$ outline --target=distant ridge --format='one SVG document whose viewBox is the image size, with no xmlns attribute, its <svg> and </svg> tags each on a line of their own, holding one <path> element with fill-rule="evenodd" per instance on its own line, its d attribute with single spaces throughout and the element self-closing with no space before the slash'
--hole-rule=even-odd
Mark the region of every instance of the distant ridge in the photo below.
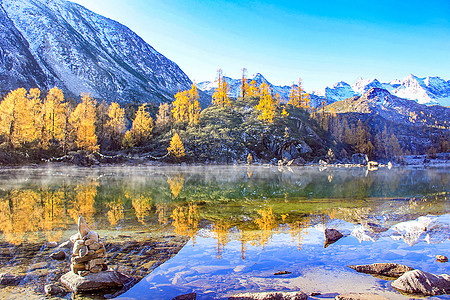
<svg viewBox="0 0 450 300">
<path fill-rule="evenodd" d="M 352 85 L 342 81 L 339 82 L 330 87 L 326 87 L 320 90 L 309 92 L 314 107 L 319 106 L 324 99 L 328 104 L 334 102 L 344 100 L 356 96 L 361 96 L 372 88 L 381 88 L 386 90 L 393 95 L 410 100 L 413 100 L 420 104 L 433 105 L 450 106 L 450 80 L 446 81 L 438 77 L 429 77 L 420 78 L 410 74 L 402 80 L 395 79 L 389 83 L 382 83 L 376 79 L 366 79 L 360 78 Z M 240 95 L 240 79 L 225 78 L 230 87 L 230 96 L 237 97 Z M 279 93 L 283 99 L 288 99 L 291 88 L 290 86 L 275 86 L 266 80 L 275 93 Z M 197 84 L 198 88 L 211 95 L 216 87 L 216 82 L 207 81 Z M 265 78 L 258 72 L 254 77 L 259 85 L 261 80 Z"/>
</svg>

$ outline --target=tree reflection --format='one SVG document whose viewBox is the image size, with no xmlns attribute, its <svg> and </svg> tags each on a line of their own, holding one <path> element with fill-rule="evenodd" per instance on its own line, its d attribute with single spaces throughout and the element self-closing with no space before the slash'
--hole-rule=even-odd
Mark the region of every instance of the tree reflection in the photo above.
<svg viewBox="0 0 450 300">
<path fill-rule="evenodd" d="M 69 215 L 76 223 L 79 215 L 82 215 L 86 220 L 88 224 L 94 224 L 94 215 L 96 211 L 94 206 L 95 198 L 97 194 L 97 190 L 98 182 L 93 180 L 88 184 L 80 184 L 76 186 L 75 191 L 75 196 L 74 201 L 72 204 L 72 208 L 68 210 Z"/>
<path fill-rule="evenodd" d="M 141 195 L 138 197 L 134 197 L 132 200 L 132 205 L 135 211 L 135 214 L 137 218 L 140 223 L 144 224 L 144 218 L 149 215 L 152 207 L 152 198 L 149 196 Z"/>
<path fill-rule="evenodd" d="M 196 233 L 198 230 L 199 217 L 197 205 L 190 203 L 188 207 L 178 207 L 173 210 L 171 217 L 173 220 L 172 226 L 173 225 L 175 229 L 175 233 L 179 235 L 190 236 L 188 237 L 194 238 Z"/>
<path fill-rule="evenodd" d="M 167 181 L 169 184 L 171 192 L 174 198 L 177 198 L 183 187 L 185 176 L 184 174 L 178 174 L 172 177 L 169 176 L 167 180 Z"/>
</svg>

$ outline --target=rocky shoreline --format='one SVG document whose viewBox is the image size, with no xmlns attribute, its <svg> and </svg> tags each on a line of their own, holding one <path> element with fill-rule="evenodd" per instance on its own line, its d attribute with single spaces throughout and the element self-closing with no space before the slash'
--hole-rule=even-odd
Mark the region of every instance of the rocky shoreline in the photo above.
<svg viewBox="0 0 450 300">
<path fill-rule="evenodd" d="M 72 247 L 72 243 L 68 241 L 59 245 L 55 243 L 42 243 L 13 245 L 8 243 L 0 242 L 0 299 L 7 299 L 13 294 L 20 297 L 35 298 L 40 298 L 44 295 L 50 298 L 60 299 L 71 292 L 59 285 L 59 278 L 70 271 L 70 266 Z M 125 275 L 130 279 L 122 289 L 101 292 L 97 295 L 111 297 L 121 294 L 147 275 L 154 269 L 175 255 L 186 243 L 188 239 L 180 236 L 167 236 L 138 239 L 126 236 L 121 240 L 103 241 L 106 251 L 105 262 L 109 265 L 109 269 Z"/>
</svg>

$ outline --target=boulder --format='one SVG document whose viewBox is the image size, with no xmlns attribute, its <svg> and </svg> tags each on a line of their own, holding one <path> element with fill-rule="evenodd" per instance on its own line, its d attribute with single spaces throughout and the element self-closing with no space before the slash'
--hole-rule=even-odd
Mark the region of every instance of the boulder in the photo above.
<svg viewBox="0 0 450 300">
<path fill-rule="evenodd" d="M 75 293 L 81 293 L 95 291 L 115 289 L 121 289 L 124 285 L 124 280 L 122 279 L 126 276 L 115 271 L 106 271 L 98 273 L 89 273 L 83 277 L 71 272 L 66 273 L 60 278 L 60 282 L 67 288 Z"/>
<path fill-rule="evenodd" d="M 56 295 L 66 293 L 68 292 L 61 286 L 56 284 L 47 284 L 49 285 L 45 285 L 44 290 L 45 295 Z"/>
<path fill-rule="evenodd" d="M 296 292 L 266 292 L 246 293 L 242 293 L 233 295 L 228 298 L 230 300 L 305 300 L 309 297 L 304 293 L 300 291 Z"/>
<path fill-rule="evenodd" d="M 337 300 L 390 300 L 387 298 L 376 294 L 366 293 L 348 293 L 340 295 L 339 295 L 334 298 Z"/>
<path fill-rule="evenodd" d="M 13 275 L 8 273 L 3 273 L 1 274 L 0 275 L 0 285 L 13 286 L 17 285 L 21 282 L 20 281 L 24 279 L 24 276 Z"/>
<path fill-rule="evenodd" d="M 337 230 L 335 229 L 325 229 L 324 235 L 325 233 L 325 239 L 324 248 L 328 247 L 329 245 L 334 243 L 344 236 L 343 235 L 343 234 Z"/>
<path fill-rule="evenodd" d="M 430 296 L 446 294 L 450 294 L 450 275 L 446 274 L 441 275 L 437 275 L 426 272 L 419 270 L 415 270 L 404 273 L 401 277 L 391 283 L 392 287 L 402 292 L 410 294 L 418 294 L 426 296 Z"/>
<path fill-rule="evenodd" d="M 62 250 L 58 250 L 60 251 L 53 252 L 49 257 L 55 260 L 64 260 L 66 257 L 66 253 Z"/>
<path fill-rule="evenodd" d="M 401 276 L 406 272 L 414 270 L 414 269 L 408 266 L 394 263 L 376 263 L 368 265 L 353 265 L 347 266 L 361 273 L 384 276 L 388 277 L 397 278 Z"/>
</svg>

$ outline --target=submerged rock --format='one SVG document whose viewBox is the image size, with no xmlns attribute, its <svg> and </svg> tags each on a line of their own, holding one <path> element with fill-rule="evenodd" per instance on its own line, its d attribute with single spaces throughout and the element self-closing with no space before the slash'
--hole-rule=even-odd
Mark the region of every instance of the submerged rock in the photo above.
<svg viewBox="0 0 450 300">
<path fill-rule="evenodd" d="M 68 292 L 61 286 L 56 284 L 47 284 L 49 285 L 45 285 L 44 290 L 45 295 L 56 295 L 66 293 Z"/>
<path fill-rule="evenodd" d="M 50 258 L 57 260 L 64 260 L 66 257 L 66 253 L 62 250 L 58 250 L 60 251 L 57 251 L 49 255 Z"/>
<path fill-rule="evenodd" d="M 368 265 L 353 265 L 347 266 L 361 273 L 384 276 L 388 277 L 397 278 L 401 276 L 406 272 L 414 270 L 414 268 L 404 265 L 393 263 L 376 263 Z"/>
<path fill-rule="evenodd" d="M 0 285 L 13 286 L 18 285 L 24 278 L 24 276 L 20 276 L 7 273 L 3 273 L 1 274 L 0 275 Z"/>
<path fill-rule="evenodd" d="M 228 298 L 230 300 L 305 300 L 309 297 L 304 293 L 300 291 L 296 292 L 266 292 L 246 293 L 242 293 L 233 295 Z"/>
<path fill-rule="evenodd" d="M 387 298 L 376 294 L 366 293 L 348 293 L 340 295 L 339 295 L 334 298 L 337 300 L 390 300 Z"/>
<path fill-rule="evenodd" d="M 329 245 L 334 243 L 344 236 L 343 235 L 343 234 L 337 230 L 335 229 L 325 229 L 324 235 L 325 233 L 325 239 L 324 248 L 328 247 Z"/>
<path fill-rule="evenodd" d="M 396 280 L 391 283 L 391 286 L 399 291 L 411 294 L 419 294 L 427 296 L 441 295 L 450 293 L 450 275 L 446 274 L 441 275 L 437 275 L 426 272 L 419 270 L 414 270 L 405 273 L 400 277 Z"/>
<path fill-rule="evenodd" d="M 113 271 L 105 271 L 98 273 L 90 273 L 83 277 L 76 274 L 72 272 L 68 272 L 61 277 L 60 282 L 69 289 L 75 293 L 97 291 L 101 290 L 114 289 L 121 289 L 124 285 L 123 274 L 119 274 L 119 272 Z"/>
</svg>

